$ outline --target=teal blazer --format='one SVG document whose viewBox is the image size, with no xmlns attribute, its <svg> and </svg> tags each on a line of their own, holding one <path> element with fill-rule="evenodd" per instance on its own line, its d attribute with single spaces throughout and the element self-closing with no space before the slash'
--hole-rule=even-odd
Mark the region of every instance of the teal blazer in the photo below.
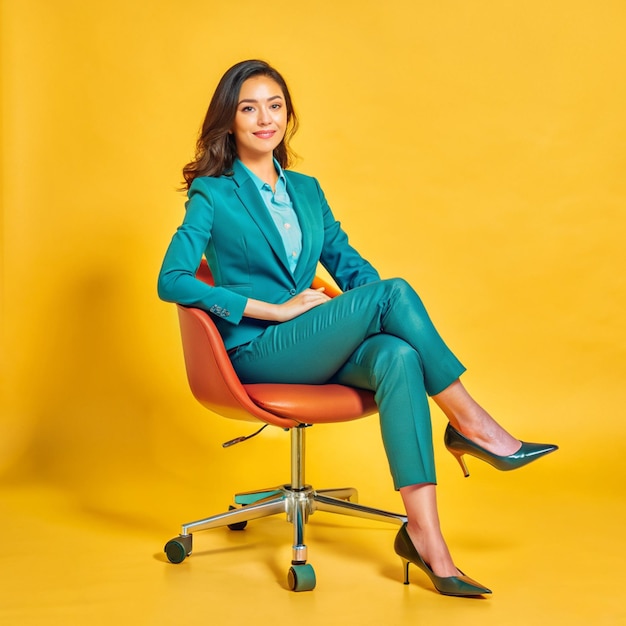
<svg viewBox="0 0 626 626">
<path fill-rule="evenodd" d="M 286 169 L 287 188 L 302 231 L 302 252 L 295 271 L 291 273 L 282 240 L 257 188 L 239 161 L 234 164 L 232 175 L 196 178 L 190 186 L 184 221 L 174 235 L 166 253 L 158 279 L 158 295 L 163 300 L 203 309 L 212 314 L 228 349 L 247 343 L 272 323 L 242 316 L 248 298 L 279 304 L 284 302 L 311 286 L 319 262 L 325 267 L 343 291 L 380 279 L 378 273 L 349 243 L 347 236 L 332 213 L 316 179 Z M 215 279 L 215 286 L 210 286 L 196 279 L 195 274 L 204 254 Z"/>
</svg>

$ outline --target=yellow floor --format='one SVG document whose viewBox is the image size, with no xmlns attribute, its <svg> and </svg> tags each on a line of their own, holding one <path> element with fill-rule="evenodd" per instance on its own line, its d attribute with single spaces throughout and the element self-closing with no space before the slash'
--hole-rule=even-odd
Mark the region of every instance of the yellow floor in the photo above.
<svg viewBox="0 0 626 626">
<path fill-rule="evenodd" d="M 243 533 L 219 529 L 195 534 L 194 554 L 181 565 L 168 564 L 161 550 L 164 542 L 179 532 L 179 524 L 224 509 L 223 492 L 204 495 L 196 480 L 136 476 L 97 486 L 93 495 L 63 491 L 39 484 L 6 484 L 0 487 L 0 527 L 3 539 L 0 555 L 0 624 L 14 625 L 209 624 L 430 624 L 497 625 L 560 624 L 577 625 L 626 624 L 624 593 L 625 521 L 624 482 L 617 449 L 608 448 L 605 460 L 586 458 L 581 450 L 564 448 L 550 457 L 519 472 L 501 473 L 477 461 L 471 462 L 472 477 L 464 481 L 452 457 L 440 459 L 440 505 L 446 536 L 459 567 L 494 590 L 493 596 L 485 599 L 459 599 L 438 595 L 424 575 L 412 567 L 412 584 L 403 586 L 400 560 L 393 553 L 394 526 L 316 513 L 306 528 L 310 562 L 315 566 L 318 583 L 313 592 L 292 593 L 285 586 L 290 557 L 291 526 L 280 516 L 252 522 Z M 383 505 L 397 509 L 397 494 L 391 493 Z M 363 503 L 374 504 L 362 486 L 359 497 Z"/>
</svg>

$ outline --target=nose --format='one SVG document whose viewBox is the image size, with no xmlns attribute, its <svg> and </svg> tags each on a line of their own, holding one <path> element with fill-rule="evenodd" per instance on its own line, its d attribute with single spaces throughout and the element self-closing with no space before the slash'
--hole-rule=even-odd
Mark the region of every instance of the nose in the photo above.
<svg viewBox="0 0 626 626">
<path fill-rule="evenodd" d="M 258 125 L 266 125 L 270 124 L 272 120 L 268 110 L 266 107 L 259 107 L 258 120 Z"/>
</svg>

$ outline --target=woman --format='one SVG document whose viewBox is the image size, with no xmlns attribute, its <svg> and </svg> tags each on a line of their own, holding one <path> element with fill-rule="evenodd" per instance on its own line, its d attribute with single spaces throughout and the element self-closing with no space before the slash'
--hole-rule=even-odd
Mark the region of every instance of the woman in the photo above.
<svg viewBox="0 0 626 626">
<path fill-rule="evenodd" d="M 462 455 L 470 454 L 504 470 L 517 468 L 558 448 L 552 445 L 522 443 L 509 434 L 473 400 L 458 379 L 465 369 L 440 338 L 416 292 L 402 279 L 381 280 L 374 267 L 359 255 L 334 217 L 316 180 L 286 169 L 290 163 L 289 140 L 298 126 L 288 89 L 281 75 L 266 63 L 254 60 L 236 64 L 223 75 L 210 104 L 197 145 L 196 158 L 183 169 L 188 195 L 185 218 L 169 245 L 159 277 L 158 290 L 162 299 L 200 308 L 213 314 L 238 375 L 243 382 L 325 383 L 329 381 L 373 390 L 379 410 L 382 435 L 395 487 L 400 491 L 408 521 L 399 531 L 394 547 L 404 564 L 407 583 L 409 561 L 425 571 L 441 594 L 471 596 L 491 593 L 489 589 L 464 575 L 455 566 L 441 532 L 437 511 L 431 425 L 427 396 L 431 396 L 449 420 L 444 442 L 468 475 Z M 332 300 L 321 290 L 310 289 L 319 262 L 329 271 L 344 293 Z M 202 255 L 206 256 L 216 282 L 213 288 L 194 278 Z"/>
</svg>

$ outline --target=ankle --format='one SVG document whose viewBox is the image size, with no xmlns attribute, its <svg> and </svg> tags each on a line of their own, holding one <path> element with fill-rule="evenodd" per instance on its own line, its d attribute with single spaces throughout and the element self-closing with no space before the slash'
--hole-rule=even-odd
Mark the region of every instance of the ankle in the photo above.
<svg viewBox="0 0 626 626">
<path fill-rule="evenodd" d="M 416 550 L 426 564 L 436 575 L 441 577 L 458 576 L 459 572 L 453 561 L 446 543 L 439 528 L 431 528 L 425 529 L 418 524 L 409 522 L 407 525 L 407 531 L 412 542 Z"/>
<path fill-rule="evenodd" d="M 521 442 L 511 435 L 490 416 L 487 414 L 481 419 L 464 419 L 455 423 L 451 422 L 452 427 L 474 443 L 495 454 L 502 455 L 508 455 L 513 453 L 519 449 Z"/>
</svg>

